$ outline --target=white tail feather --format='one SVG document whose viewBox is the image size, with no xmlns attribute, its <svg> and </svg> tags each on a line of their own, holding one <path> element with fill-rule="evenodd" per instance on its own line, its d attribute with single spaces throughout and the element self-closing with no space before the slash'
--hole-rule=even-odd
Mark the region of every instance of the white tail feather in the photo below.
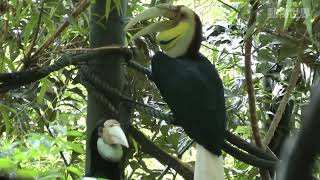
<svg viewBox="0 0 320 180">
<path fill-rule="evenodd" d="M 194 180 L 222 180 L 226 179 L 224 177 L 223 160 L 221 156 L 219 157 L 213 154 L 207 150 L 202 146 L 198 144 L 197 145 L 197 153 L 195 167 Z"/>
</svg>

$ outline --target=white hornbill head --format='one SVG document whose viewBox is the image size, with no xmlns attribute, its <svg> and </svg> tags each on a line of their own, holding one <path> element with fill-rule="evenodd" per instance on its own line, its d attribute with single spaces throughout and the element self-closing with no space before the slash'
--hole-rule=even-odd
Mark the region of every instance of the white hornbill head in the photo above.
<svg viewBox="0 0 320 180">
<path fill-rule="evenodd" d="M 103 127 L 99 127 L 98 130 L 98 135 L 97 146 L 98 152 L 102 158 L 113 162 L 117 162 L 121 160 L 123 153 L 122 146 L 129 148 L 127 147 L 129 147 L 127 139 L 125 135 L 125 134 L 121 128 L 120 124 L 117 120 L 111 119 L 104 121 Z"/>
<path fill-rule="evenodd" d="M 124 30 L 127 31 L 136 24 L 141 21 L 157 17 L 164 17 L 163 21 L 157 22 L 150 25 L 135 34 L 131 39 L 131 41 L 140 36 L 141 36 L 157 32 L 159 32 L 156 37 L 157 44 L 161 47 L 165 54 L 173 58 L 181 56 L 193 56 L 197 54 L 199 50 L 201 44 L 202 36 L 202 25 L 200 20 L 197 14 L 192 10 L 187 7 L 182 5 L 176 6 L 165 4 L 160 4 L 144 11 L 129 21 Z"/>
</svg>

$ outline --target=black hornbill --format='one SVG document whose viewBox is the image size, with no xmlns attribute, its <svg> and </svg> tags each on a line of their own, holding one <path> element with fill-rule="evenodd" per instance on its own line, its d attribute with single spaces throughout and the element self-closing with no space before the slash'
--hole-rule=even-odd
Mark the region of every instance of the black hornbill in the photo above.
<svg viewBox="0 0 320 180">
<path fill-rule="evenodd" d="M 93 131 L 90 138 L 91 158 L 91 163 L 90 168 L 84 179 L 90 179 L 87 177 L 98 177 L 111 179 L 113 180 L 120 179 L 121 173 L 119 167 L 119 163 L 123 156 L 123 146 L 128 147 L 128 143 L 125 135 L 123 131 L 120 126 L 119 122 L 113 119 L 110 119 L 99 123 Z M 94 163 L 94 165 L 91 164 Z"/>
<path fill-rule="evenodd" d="M 131 39 L 151 33 L 159 32 L 156 37 L 157 43 L 163 51 L 155 54 L 152 58 L 152 77 L 162 96 L 172 111 L 176 124 L 182 126 L 187 134 L 197 142 L 197 158 L 195 168 L 195 180 L 201 180 L 212 179 L 217 180 L 224 179 L 223 162 L 220 156 L 225 133 L 227 116 L 226 116 L 224 92 L 223 84 L 214 65 L 209 62 L 199 51 L 202 38 L 202 24 L 197 14 L 190 9 L 184 6 L 174 6 L 165 4 L 161 4 L 147 10 L 138 15 L 129 22 L 125 28 L 126 32 L 131 27 L 140 21 L 156 17 L 162 17 L 167 18 L 163 21 L 157 22 L 146 27 L 134 35 Z"/>
</svg>

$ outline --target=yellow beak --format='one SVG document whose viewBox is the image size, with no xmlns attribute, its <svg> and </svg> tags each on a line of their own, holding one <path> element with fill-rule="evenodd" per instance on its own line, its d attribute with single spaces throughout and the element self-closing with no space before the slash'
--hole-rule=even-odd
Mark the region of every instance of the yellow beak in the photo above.
<svg viewBox="0 0 320 180">
<path fill-rule="evenodd" d="M 134 35 L 131 39 L 131 41 L 138 37 L 148 34 L 153 33 L 164 31 L 172 28 L 176 26 L 177 24 L 176 20 L 175 20 L 178 9 L 176 6 L 165 4 L 160 4 L 156 6 L 148 9 L 139 14 L 135 17 L 129 21 L 125 28 L 125 31 L 127 31 L 136 24 L 141 21 L 151 19 L 151 18 L 162 17 L 168 18 L 170 20 L 166 20 L 154 23 L 146 27 Z"/>
</svg>

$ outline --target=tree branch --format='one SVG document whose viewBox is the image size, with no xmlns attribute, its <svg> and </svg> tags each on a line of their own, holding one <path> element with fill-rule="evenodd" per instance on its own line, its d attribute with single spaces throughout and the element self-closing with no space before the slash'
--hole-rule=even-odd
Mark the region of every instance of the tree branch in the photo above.
<svg viewBox="0 0 320 180">
<path fill-rule="evenodd" d="M 293 68 L 287 89 L 281 101 L 274 117 L 266 135 L 264 141 L 264 146 L 268 146 L 275 132 L 282 117 L 282 115 L 289 100 L 290 96 L 296 85 L 296 83 L 299 77 L 300 71 L 300 66 L 302 59 L 303 51 L 300 45 L 299 52 L 297 58 L 297 60 Z"/>
<path fill-rule="evenodd" d="M 230 5 L 226 3 L 221 0 L 216 0 L 219 2 L 231 9 L 239 14 L 240 14 L 240 13 L 237 9 Z"/>
<path fill-rule="evenodd" d="M 263 158 L 267 160 L 278 161 L 278 159 L 274 154 L 268 153 L 262 149 L 258 148 L 254 145 L 249 143 L 243 139 L 231 133 L 230 131 L 226 130 L 226 140 L 231 143 L 231 144 L 236 146 L 241 149 L 251 154 L 252 155 L 256 156 L 260 158 Z M 225 143 L 227 143 L 226 141 Z"/>
<path fill-rule="evenodd" d="M 241 161 L 254 166 L 256 167 L 270 169 L 270 170 L 275 168 L 275 166 L 277 163 L 277 161 L 268 160 L 262 159 L 248 153 L 242 151 L 234 147 L 230 144 L 226 142 L 223 145 L 223 150 L 235 158 Z"/>
<path fill-rule="evenodd" d="M 256 101 L 255 96 L 254 85 L 252 77 L 251 62 L 252 39 L 252 35 L 250 35 L 245 42 L 245 77 L 247 85 L 247 90 L 249 102 L 249 108 L 251 124 L 252 131 L 254 140 L 258 147 L 262 147 L 262 144 L 259 132 L 259 130 L 256 113 Z M 250 1 L 251 7 L 252 5 L 249 21 L 247 26 L 247 30 L 248 29 L 252 27 L 256 21 L 257 10 L 259 5 L 259 1 L 257 0 L 255 1 Z"/>
<path fill-rule="evenodd" d="M 32 50 L 34 47 L 36 41 L 38 37 L 38 34 L 40 29 L 40 25 L 42 17 L 42 15 L 44 12 L 44 8 L 45 0 L 43 0 L 41 3 L 41 8 L 39 13 L 38 20 L 35 31 L 34 32 L 34 36 L 29 46 L 29 48 L 25 58 L 28 59 L 30 59 L 32 51 Z"/>
<path fill-rule="evenodd" d="M 43 67 L 37 69 L 33 69 L 19 72 L 7 73 L 0 73 L 0 92 L 4 92 L 13 89 L 18 88 L 21 86 L 29 84 L 38 80 L 48 75 L 52 72 L 59 70 L 69 65 L 77 65 L 86 62 L 91 61 L 89 60 L 97 55 L 101 55 L 120 54 L 127 58 L 131 58 L 131 52 L 128 48 L 121 46 L 111 45 L 113 46 L 109 46 L 97 48 L 88 48 L 79 50 L 79 48 L 73 52 L 78 52 L 78 51 L 82 52 L 81 54 L 71 55 L 65 54 L 58 60 L 52 65 Z"/>
<path fill-rule="evenodd" d="M 251 127 L 253 136 L 255 142 L 258 147 L 263 148 L 263 146 L 259 132 L 259 130 L 256 112 L 256 101 L 255 96 L 254 85 L 252 77 L 251 62 L 251 53 L 253 44 L 252 41 L 253 41 L 252 34 L 250 34 L 246 40 L 245 43 L 245 77 L 247 85 L 247 90 L 249 102 L 249 110 L 251 123 Z M 250 0 L 250 3 L 251 7 L 249 20 L 247 25 L 247 29 L 251 28 L 255 25 L 257 16 L 257 12 L 259 5 L 259 0 Z M 261 169 L 260 168 L 261 179 L 264 180 L 269 180 L 270 178 L 268 171 Z M 249 33 L 249 31 L 246 32 Z"/>
</svg>

